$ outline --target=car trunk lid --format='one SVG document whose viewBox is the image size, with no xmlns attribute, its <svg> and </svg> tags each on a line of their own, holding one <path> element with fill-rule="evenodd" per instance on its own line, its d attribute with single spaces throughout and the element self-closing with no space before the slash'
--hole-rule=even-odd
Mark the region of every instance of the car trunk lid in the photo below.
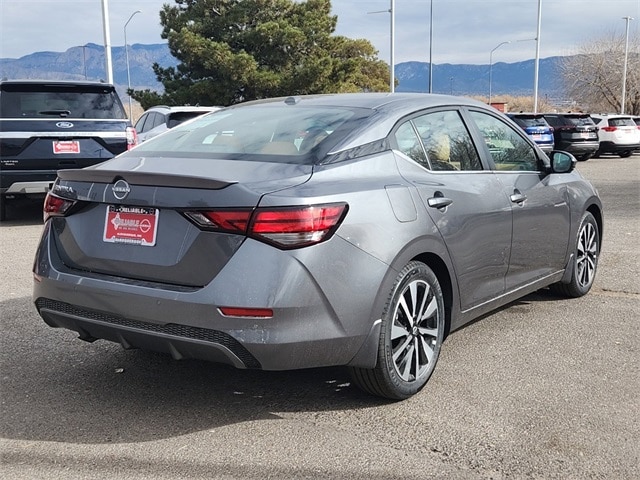
<svg viewBox="0 0 640 480">
<path fill-rule="evenodd" d="M 263 195 L 307 181 L 312 171 L 312 166 L 249 161 L 164 159 L 148 160 L 144 158 L 123 157 L 89 169 L 61 171 L 52 194 L 77 202 L 67 216 L 51 218 L 51 226 L 60 259 L 67 268 L 86 271 L 127 280 L 196 287 L 208 284 L 233 255 L 245 239 L 243 234 L 204 230 L 189 218 L 196 212 L 215 210 L 251 212 L 259 203 Z M 182 162 L 179 175 L 173 174 L 176 162 Z"/>
</svg>

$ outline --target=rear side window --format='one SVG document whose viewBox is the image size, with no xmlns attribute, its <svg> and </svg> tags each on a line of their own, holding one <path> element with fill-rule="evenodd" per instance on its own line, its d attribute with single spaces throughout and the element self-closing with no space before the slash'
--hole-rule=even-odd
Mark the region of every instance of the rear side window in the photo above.
<svg viewBox="0 0 640 480">
<path fill-rule="evenodd" d="M 114 89 L 108 86 L 74 85 L 20 84 L 13 85 L 3 84 L 0 96 L 0 109 L 3 118 L 47 118 L 100 119 L 127 119 L 121 103 Z"/>
</svg>

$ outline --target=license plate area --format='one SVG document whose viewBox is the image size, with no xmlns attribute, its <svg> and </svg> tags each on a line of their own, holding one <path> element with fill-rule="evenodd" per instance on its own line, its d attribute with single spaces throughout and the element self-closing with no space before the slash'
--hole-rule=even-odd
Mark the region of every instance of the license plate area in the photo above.
<svg viewBox="0 0 640 480">
<path fill-rule="evenodd" d="M 80 141 L 53 141 L 53 154 L 80 154 Z"/>
<path fill-rule="evenodd" d="M 117 243 L 137 245 L 150 247 L 156 244 L 157 229 L 159 214 L 159 210 L 154 208 L 142 207 L 136 207 L 117 205 L 108 205 L 106 211 L 103 241 L 110 243 Z"/>
</svg>

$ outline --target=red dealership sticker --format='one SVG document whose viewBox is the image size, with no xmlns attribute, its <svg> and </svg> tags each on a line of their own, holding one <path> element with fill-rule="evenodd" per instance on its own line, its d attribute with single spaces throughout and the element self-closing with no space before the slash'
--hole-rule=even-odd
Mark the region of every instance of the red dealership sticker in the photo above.
<svg viewBox="0 0 640 480">
<path fill-rule="evenodd" d="M 159 210 L 153 208 L 118 206 L 111 205 L 107 207 L 103 241 L 113 243 L 122 243 L 146 246 L 154 246 L 156 242 L 157 225 L 159 214 Z"/>
<path fill-rule="evenodd" d="M 80 153 L 80 145 L 79 141 L 53 141 L 53 154 L 76 154 Z"/>
</svg>

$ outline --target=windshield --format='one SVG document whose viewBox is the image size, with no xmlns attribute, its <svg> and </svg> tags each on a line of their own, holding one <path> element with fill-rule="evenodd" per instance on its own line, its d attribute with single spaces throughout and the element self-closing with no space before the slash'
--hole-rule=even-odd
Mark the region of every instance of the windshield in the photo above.
<svg viewBox="0 0 640 480">
<path fill-rule="evenodd" d="M 137 147 L 132 153 L 136 155 L 155 156 L 222 158 L 250 160 L 257 159 L 251 157 L 268 155 L 278 157 L 270 160 L 292 163 L 305 163 L 312 161 L 309 153 L 320 149 L 321 145 L 333 144 L 350 129 L 349 123 L 369 112 L 336 107 L 319 107 L 291 106 L 279 104 L 261 104 L 257 105 L 226 109 L 202 116 L 186 124 L 182 124 L 163 135 L 150 140 Z"/>
</svg>

